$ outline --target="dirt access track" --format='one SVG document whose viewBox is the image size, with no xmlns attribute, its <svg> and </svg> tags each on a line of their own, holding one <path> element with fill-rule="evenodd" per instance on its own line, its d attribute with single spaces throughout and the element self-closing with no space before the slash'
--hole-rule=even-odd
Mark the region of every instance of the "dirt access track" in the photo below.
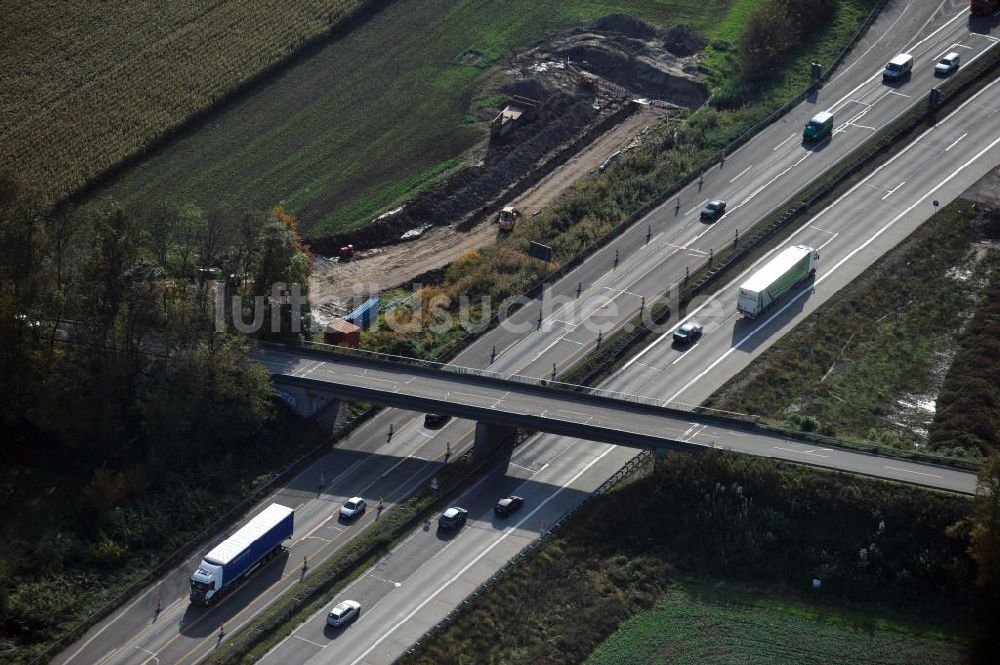
<svg viewBox="0 0 1000 665">
<path fill-rule="evenodd" d="M 360 257 L 346 263 L 318 255 L 310 283 L 310 299 L 316 320 L 324 324 L 332 316 L 368 294 L 393 288 L 412 281 L 419 276 L 446 267 L 465 251 L 492 244 L 497 238 L 497 226 L 485 221 L 466 231 L 459 231 L 453 225 L 428 229 L 416 240 L 394 244 L 367 251 Z M 643 109 L 602 135 L 578 154 L 560 166 L 511 203 L 529 215 L 548 206 L 578 179 L 594 171 L 613 153 L 625 147 L 661 114 L 653 109 Z"/>
<path fill-rule="evenodd" d="M 491 223 L 500 207 L 511 204 L 529 216 L 553 204 L 574 182 L 594 172 L 613 154 L 637 144 L 640 132 L 672 109 L 697 106 L 709 96 L 698 74 L 698 36 L 679 26 L 663 32 L 630 16 L 619 14 L 603 18 L 592 25 L 559 33 L 514 56 L 493 80 L 493 91 L 539 100 L 536 116 L 488 144 L 482 162 L 457 174 L 420 197 L 351 234 L 308 240 L 318 257 L 310 284 L 310 299 L 316 322 L 322 325 L 332 317 L 344 314 L 362 298 L 411 282 L 425 274 L 428 280 L 466 251 L 496 242 L 497 228 Z M 348 242 L 358 250 L 351 261 L 339 262 L 332 256 Z M 418 238 L 400 242 L 401 234 L 417 228 Z M 659 106 L 649 106 L 646 99 L 657 99 Z"/>
</svg>

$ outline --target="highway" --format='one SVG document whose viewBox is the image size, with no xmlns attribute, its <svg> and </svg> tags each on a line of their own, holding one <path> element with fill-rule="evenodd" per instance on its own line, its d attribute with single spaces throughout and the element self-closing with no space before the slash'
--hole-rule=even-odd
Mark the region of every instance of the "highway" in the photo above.
<svg viewBox="0 0 1000 665">
<path fill-rule="evenodd" d="M 599 321 L 605 333 L 637 310 L 642 297 L 654 297 L 711 249 L 731 242 L 735 229 L 748 227 L 926 94 L 931 82 L 931 57 L 960 45 L 966 63 L 997 42 L 992 35 L 970 32 L 964 2 L 924 3 L 891 3 L 828 86 L 706 174 L 704 186 L 692 185 L 680 193 L 682 206 L 665 205 L 551 288 L 554 295 L 585 304 L 570 315 L 564 308 L 553 312 L 536 331 L 537 306 L 526 306 L 511 319 L 522 331 L 499 328 L 486 334 L 455 360 L 463 366 L 487 367 L 493 345 L 500 353 L 490 368 L 510 374 L 545 376 L 554 364 L 564 369 L 594 345 L 597 333 L 582 322 Z M 373 520 L 372 515 L 351 526 L 338 524 L 333 516 L 343 499 L 356 494 L 394 502 L 437 473 L 448 441 L 458 453 L 471 443 L 471 422 L 453 421 L 440 430 L 428 432 L 410 412 L 389 409 L 353 433 L 326 456 L 262 503 L 276 501 L 296 508 L 296 531 L 288 558 L 270 565 L 224 603 L 207 610 L 187 606 L 187 579 L 203 553 L 227 534 L 220 534 L 164 578 L 93 629 L 54 660 L 58 663 L 192 663 L 215 649 L 220 621 L 230 633 L 248 622 L 260 609 L 297 583 L 302 556 L 318 564 Z M 544 508 L 532 518 L 548 520 L 601 483 L 632 453 L 609 445 L 541 436 L 518 448 L 501 485 L 523 469 L 532 479 L 532 501 Z M 397 580 L 408 593 L 391 595 L 376 605 L 392 621 L 384 622 L 368 608 L 357 625 L 329 644 L 316 662 L 344 662 L 337 652 L 366 653 L 371 662 L 383 662 L 421 623 L 443 614 L 448 589 L 428 602 L 430 586 Z M 494 531 L 482 531 L 491 537 L 480 541 L 481 510 L 437 564 L 465 572 L 454 583 L 467 589 L 495 558 L 532 533 L 529 527 L 493 546 Z M 796 139 L 808 117 L 828 107 L 837 112 L 837 131 L 832 141 L 808 150 Z M 885 88 L 878 75 L 886 59 L 906 48 L 917 57 L 912 79 L 900 88 Z M 709 196 L 730 201 L 728 215 L 710 226 L 699 223 L 696 211 Z M 732 354 L 697 383 L 706 390 L 715 375 L 738 370 Z M 470 506 L 491 504 L 499 486 L 485 490 L 469 498 Z M 316 652 L 305 650 L 283 662 L 305 662 Z M 849 272 L 842 269 L 824 283 L 832 287 Z M 901 222 L 879 237 L 888 240 L 906 225 Z M 163 600 L 163 611 L 152 621 L 157 597 Z M 972 144 L 960 142 L 954 150 L 965 153 Z M 620 252 L 620 264 L 612 271 L 615 252 Z M 584 288 L 580 300 L 574 298 L 578 283 Z M 687 376 L 698 375 L 704 368 L 693 368 Z M 428 574 L 429 563 L 414 574 Z M 574 477 L 572 490 L 561 490 Z M 647 224 L 653 232 L 647 247 Z M 406 619 L 424 601 L 420 611 Z"/>
</svg>

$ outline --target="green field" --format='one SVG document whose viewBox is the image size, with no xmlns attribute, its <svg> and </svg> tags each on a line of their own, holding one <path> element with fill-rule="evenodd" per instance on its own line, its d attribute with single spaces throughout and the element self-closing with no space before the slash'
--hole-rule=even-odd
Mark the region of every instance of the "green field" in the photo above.
<svg viewBox="0 0 1000 665">
<path fill-rule="evenodd" d="M 298 213 L 303 232 L 313 234 L 357 225 L 394 206 L 456 165 L 451 161 L 486 137 L 486 124 L 465 121 L 489 70 L 460 62 L 459 55 L 475 49 L 489 62 L 554 31 L 618 11 L 626 11 L 660 25 L 688 23 L 708 33 L 733 0 L 676 0 L 596 1 L 516 0 L 500 3 L 487 0 L 403 0 L 392 3 L 347 35 L 331 43 L 212 117 L 208 122 L 155 152 L 102 191 L 128 202 L 166 199 L 203 206 L 268 208 L 279 203 Z"/>
<path fill-rule="evenodd" d="M 181 0 L 164 4 L 145 0 L 39 0 L 35 2 L 4 2 L 4 20 L 0 25 L 0 78 L 0 176 L 11 176 L 41 202 L 53 203 L 77 192 L 129 158 L 143 154 L 152 144 L 194 117 L 209 110 L 248 81 L 258 77 L 314 39 L 324 35 L 360 6 L 361 0 Z"/>
<path fill-rule="evenodd" d="M 781 603 L 763 600 L 735 603 L 725 599 L 704 598 L 675 590 L 654 608 L 641 612 L 624 622 L 618 630 L 594 650 L 585 665 L 650 665 L 662 663 L 699 665 L 720 663 L 800 664 L 861 663 L 902 664 L 917 663 L 956 664 L 965 662 L 965 649 L 954 642 L 912 634 L 909 627 L 884 623 L 855 623 L 839 614 L 801 603 Z"/>
</svg>

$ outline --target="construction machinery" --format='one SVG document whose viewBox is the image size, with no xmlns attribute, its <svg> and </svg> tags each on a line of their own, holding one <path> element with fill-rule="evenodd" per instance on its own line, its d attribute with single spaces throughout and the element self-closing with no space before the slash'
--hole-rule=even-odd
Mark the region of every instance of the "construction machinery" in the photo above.
<svg viewBox="0 0 1000 665">
<path fill-rule="evenodd" d="M 501 209 L 498 214 L 496 221 L 498 225 L 500 233 L 510 233 L 514 228 L 516 221 L 521 215 L 520 211 L 517 207 L 508 206 Z"/>
</svg>

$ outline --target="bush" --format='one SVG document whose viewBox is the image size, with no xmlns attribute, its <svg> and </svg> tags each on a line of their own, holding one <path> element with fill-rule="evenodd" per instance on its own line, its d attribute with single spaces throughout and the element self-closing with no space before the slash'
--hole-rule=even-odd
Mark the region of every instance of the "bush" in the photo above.
<svg viewBox="0 0 1000 665">
<path fill-rule="evenodd" d="M 959 347 L 941 389 L 937 402 L 935 415 L 929 434 L 929 447 L 938 450 L 956 448 L 979 453 L 988 453 L 1000 450 L 1000 277 L 993 277 L 981 304 L 964 334 L 960 338 Z"/>
<path fill-rule="evenodd" d="M 788 0 L 764 0 L 752 14 L 739 43 L 743 61 L 742 72 L 744 81 L 754 82 L 762 79 L 773 73 L 780 58 L 795 45 L 799 37 L 799 31 L 788 11 Z"/>
</svg>

